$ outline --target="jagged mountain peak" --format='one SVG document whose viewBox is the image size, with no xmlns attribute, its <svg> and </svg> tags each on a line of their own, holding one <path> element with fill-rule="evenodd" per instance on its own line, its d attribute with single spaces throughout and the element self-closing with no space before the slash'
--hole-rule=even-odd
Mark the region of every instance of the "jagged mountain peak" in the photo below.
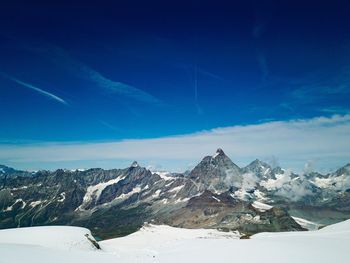
<svg viewBox="0 0 350 263">
<path fill-rule="evenodd" d="M 350 163 L 347 164 L 341 168 L 339 169 L 348 170 L 346 171 L 350 172 Z"/>
<path fill-rule="evenodd" d="M 211 156 L 204 157 L 202 161 L 190 172 L 189 177 L 195 181 L 196 181 L 198 187 L 203 190 L 209 188 L 217 192 L 217 191 L 221 192 L 228 189 L 228 182 L 234 182 L 234 185 L 241 185 L 242 178 L 241 177 L 241 169 L 237 165 L 233 163 L 231 159 L 224 153 L 222 149 L 218 149 L 215 155 Z"/>
<path fill-rule="evenodd" d="M 256 159 L 241 170 L 244 173 L 251 173 L 255 174 L 258 178 L 274 178 L 274 171 L 270 165 L 258 159 Z"/>
<path fill-rule="evenodd" d="M 133 168 L 140 167 L 140 166 L 137 161 L 133 161 L 131 165 L 129 166 Z"/>
<path fill-rule="evenodd" d="M 5 165 L 0 165 L 0 176 L 2 176 L 9 175 L 13 177 L 14 176 L 30 176 L 34 173 L 31 172 L 19 170 L 13 168 Z"/>
<path fill-rule="evenodd" d="M 193 227 L 223 226 L 228 223 L 232 228 L 253 227 L 259 231 L 272 231 L 276 225 L 287 230 L 295 230 L 295 222 L 286 214 L 277 209 L 278 215 L 274 212 L 278 206 L 303 207 L 309 205 L 319 208 L 349 210 L 350 187 L 349 164 L 339 169 L 339 176 L 334 172 L 324 178 L 318 174 L 312 177 L 298 176 L 278 167 L 274 168 L 257 159 L 244 168 L 238 168 L 222 150 L 218 149 L 213 156 L 207 156 L 186 176 L 155 173 L 135 162 L 123 169 L 106 170 L 99 168 L 90 169 L 80 172 L 72 172 L 68 170 L 40 171 L 32 178 L 26 177 L 29 172 L 17 172 L 11 176 L 0 173 L 0 184 L 2 191 L 0 198 L 3 216 L 0 221 L 0 225 L 8 227 L 27 226 L 31 224 L 70 224 L 76 220 L 83 220 L 81 224 L 88 222 L 98 235 L 113 232 L 105 228 L 107 224 L 112 227 L 129 226 L 129 220 L 125 220 L 125 215 L 138 224 L 153 219 L 161 223 L 166 222 L 177 225 Z M 266 205 L 274 202 L 275 210 L 261 212 L 248 205 L 256 201 Z M 191 225 L 193 218 L 201 224 Z"/>
<path fill-rule="evenodd" d="M 350 177 L 350 163 L 349 163 L 344 166 L 338 169 L 335 173 L 331 174 L 331 176 L 342 176 L 346 175 L 344 176 L 349 175 Z"/>
<path fill-rule="evenodd" d="M 205 161 L 210 162 L 221 166 L 222 165 L 226 165 L 233 166 L 237 169 L 240 169 L 225 153 L 221 148 L 218 148 L 213 156 L 207 156 L 202 160 Z"/>
<path fill-rule="evenodd" d="M 261 166 L 271 168 L 270 165 L 258 159 L 256 159 L 247 166 L 249 167 L 254 167 Z"/>
<path fill-rule="evenodd" d="M 194 171 L 199 170 L 203 173 L 205 171 L 211 171 L 219 169 L 224 170 L 234 170 L 238 172 L 239 172 L 240 168 L 234 163 L 232 161 L 224 152 L 220 147 L 213 156 L 208 156 L 204 157 L 200 163 L 191 171 L 191 175 Z"/>
<path fill-rule="evenodd" d="M 0 173 L 9 173 L 17 171 L 13 168 L 9 167 L 5 165 L 0 165 Z"/>
<path fill-rule="evenodd" d="M 219 147 L 216 151 L 216 153 L 211 157 L 213 158 L 217 158 L 219 156 L 226 156 L 226 155 L 222 149 L 220 148 Z"/>
</svg>

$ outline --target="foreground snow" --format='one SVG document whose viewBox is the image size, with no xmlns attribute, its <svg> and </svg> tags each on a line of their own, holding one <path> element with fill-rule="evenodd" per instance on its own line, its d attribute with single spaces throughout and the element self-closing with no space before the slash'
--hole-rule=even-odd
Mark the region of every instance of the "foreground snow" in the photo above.
<svg viewBox="0 0 350 263">
<path fill-rule="evenodd" d="M 45 227 L 34 227 L 0 230 L 0 263 L 15 263 L 20 262 L 33 263 L 48 262 L 52 263 L 95 262 L 100 259 L 104 262 L 112 262 L 116 258 L 106 253 L 100 253 L 88 238 L 93 239 L 90 230 L 81 227 L 59 226 L 47 226 Z"/>
<path fill-rule="evenodd" d="M 31 227 L 16 229 L 8 229 L 0 231 L 0 246 L 4 243 L 11 244 L 31 245 L 63 250 L 77 250 L 92 251 L 96 249 L 94 245 L 87 239 L 86 234 L 89 238 L 93 238 L 90 231 L 86 228 L 65 226 L 47 226 L 45 227 Z"/>
<path fill-rule="evenodd" d="M 148 225 L 137 232 L 125 237 L 108 240 L 99 243 L 104 251 L 116 254 L 128 262 L 139 262 L 136 260 L 143 260 L 140 262 L 154 262 L 155 258 L 159 262 L 158 259 L 163 253 L 168 255 L 176 260 L 175 254 L 184 252 L 181 251 L 187 246 L 195 246 L 204 240 L 205 243 L 210 240 L 217 242 L 217 241 L 238 240 L 240 236 L 238 232 L 225 232 L 209 229 L 190 229 L 176 228 L 164 225 L 157 226 L 155 225 Z"/>
<path fill-rule="evenodd" d="M 240 240 L 238 233 L 228 233 L 211 230 L 198 229 L 194 230 L 173 228 L 168 226 L 157 226 L 151 225 L 143 228 L 139 231 L 126 237 L 113 239 L 100 242 L 103 251 L 96 250 L 90 243 L 84 235 L 89 234 L 89 230 L 81 228 L 65 227 L 40 227 L 0 231 L 0 262 L 25 262 L 32 263 L 45 262 L 49 259 L 50 263 L 91 262 L 109 263 L 114 262 L 222 262 L 313 262 L 321 263 L 326 262 L 348 262 L 348 245 L 350 241 L 350 220 L 315 231 L 305 232 L 263 233 L 255 235 L 248 240 Z"/>
</svg>

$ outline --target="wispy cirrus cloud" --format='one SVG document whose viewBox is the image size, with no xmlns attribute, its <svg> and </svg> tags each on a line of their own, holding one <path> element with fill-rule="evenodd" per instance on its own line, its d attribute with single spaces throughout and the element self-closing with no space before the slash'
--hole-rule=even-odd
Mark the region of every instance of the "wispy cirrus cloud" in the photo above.
<svg viewBox="0 0 350 263">
<path fill-rule="evenodd" d="M 346 102 L 346 98 L 350 99 L 350 66 L 345 66 L 340 68 L 335 72 L 331 72 L 324 70 L 315 71 L 298 78 L 292 78 L 273 76 L 269 77 L 265 84 L 265 86 L 279 91 L 283 86 L 283 98 L 275 110 L 283 110 L 292 113 L 297 113 L 300 109 L 313 111 L 315 113 L 322 114 L 326 113 L 331 114 L 349 114 L 349 108 Z"/>
<path fill-rule="evenodd" d="M 251 34 L 254 39 L 258 39 L 262 37 L 266 30 L 266 22 L 262 17 L 261 15 L 256 14 L 256 20 L 253 26 Z"/>
<path fill-rule="evenodd" d="M 0 163 L 11 164 L 22 167 L 30 168 L 35 164 L 39 168 L 54 167 L 76 167 L 82 165 L 86 167 L 99 166 L 103 160 L 103 167 L 116 167 L 117 161 L 126 161 L 138 160 L 145 165 L 158 163 L 167 169 L 179 171 L 186 169 L 189 163 L 197 163 L 203 156 L 214 152 L 216 148 L 221 147 L 236 162 L 240 165 L 245 165 L 256 158 L 266 160 L 278 158 L 281 166 L 302 171 L 306 162 L 315 161 L 317 168 L 326 169 L 333 169 L 350 162 L 350 115 L 336 115 L 332 117 L 322 117 L 302 120 L 280 121 L 273 121 L 257 124 L 219 128 L 187 135 L 149 139 L 134 139 L 111 142 L 46 143 L 18 145 L 0 144 Z"/>
<path fill-rule="evenodd" d="M 142 90 L 131 85 L 126 84 L 122 82 L 116 81 L 104 76 L 103 74 L 71 56 L 63 49 L 59 47 L 51 45 L 44 45 L 46 46 L 33 47 L 29 48 L 30 50 L 38 53 L 45 56 L 46 58 L 50 60 L 56 65 L 66 70 L 72 74 L 76 77 L 89 81 L 96 85 L 96 86 L 109 92 L 118 94 L 125 97 L 138 101 L 148 103 L 155 105 L 161 105 L 162 103 L 159 99 L 148 93 Z"/>
<path fill-rule="evenodd" d="M 350 95 L 350 67 L 343 67 L 336 73 L 331 75 L 327 75 L 324 73 L 316 73 L 311 76 L 302 79 L 290 81 L 290 85 L 293 89 L 291 94 L 293 98 L 299 100 L 299 102 L 311 102 L 323 99 L 328 96 L 337 95 Z"/>
<path fill-rule="evenodd" d="M 69 104 L 63 99 L 54 94 L 39 88 L 33 85 L 26 82 L 24 82 L 7 74 L 3 72 L 0 72 L 0 75 L 4 77 L 5 78 L 9 79 L 14 82 L 20 85 L 35 91 L 41 94 L 62 104 L 67 105 Z"/>
<path fill-rule="evenodd" d="M 344 107 L 334 106 L 330 106 L 332 107 L 321 108 L 320 111 L 322 112 L 334 114 L 350 114 L 350 108 Z"/>
</svg>

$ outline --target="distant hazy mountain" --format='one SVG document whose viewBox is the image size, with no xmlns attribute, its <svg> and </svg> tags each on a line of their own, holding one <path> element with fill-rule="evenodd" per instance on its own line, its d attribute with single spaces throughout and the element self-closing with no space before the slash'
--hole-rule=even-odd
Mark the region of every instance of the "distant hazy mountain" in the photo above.
<svg viewBox="0 0 350 263">
<path fill-rule="evenodd" d="M 193 170 L 182 174 L 173 174 L 165 172 L 152 172 L 134 162 L 131 166 L 124 169 L 103 170 L 98 168 L 72 171 L 65 170 L 29 172 L 20 171 L 4 166 L 0 166 L 0 228 L 42 225 L 76 225 L 90 228 L 95 236 L 103 238 L 125 235 L 136 230 L 146 222 L 163 223 L 178 227 L 197 228 L 217 228 L 231 230 L 239 230 L 248 234 L 264 231 L 282 231 L 303 229 L 291 216 L 306 219 L 321 224 L 327 224 L 350 218 L 350 163 L 335 172 L 324 175 L 314 172 L 298 175 L 278 167 L 273 168 L 259 159 L 240 169 L 220 148 L 214 155 L 205 157 Z"/>
</svg>

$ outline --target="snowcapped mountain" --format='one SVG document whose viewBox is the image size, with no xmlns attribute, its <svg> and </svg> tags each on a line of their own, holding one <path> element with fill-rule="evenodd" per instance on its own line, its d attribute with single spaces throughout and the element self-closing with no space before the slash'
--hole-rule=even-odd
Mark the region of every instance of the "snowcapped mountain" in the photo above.
<svg viewBox="0 0 350 263">
<path fill-rule="evenodd" d="M 4 165 L 0 165 L 0 177 L 13 176 L 11 177 L 20 176 L 30 176 L 34 173 L 30 172 L 17 170 L 10 167 Z"/>
<path fill-rule="evenodd" d="M 350 218 L 350 168 L 349 164 L 330 174 L 322 175 L 314 172 L 299 175 L 278 167 L 273 168 L 260 160 L 256 160 L 241 169 L 219 148 L 214 155 L 205 157 L 193 170 L 185 174 L 174 174 L 163 172 L 152 172 L 134 162 L 128 168 L 107 170 L 96 168 L 84 170 L 73 170 L 39 171 L 35 173 L 5 169 L 0 175 L 0 228 L 46 225 L 74 225 L 88 227 L 97 236 L 103 238 L 119 236 L 134 232 L 146 222 L 151 222 L 179 227 L 196 228 L 213 228 L 233 230 L 239 230 L 248 234 L 265 231 L 275 231 L 302 230 L 302 220 L 309 220 L 320 225 L 332 223 Z"/>
<path fill-rule="evenodd" d="M 221 149 L 218 149 L 213 156 L 206 156 L 190 173 L 188 177 L 198 185 L 200 185 L 200 190 L 202 191 L 206 189 L 216 191 L 214 192 L 219 192 L 227 190 L 229 186 L 239 187 L 242 183 L 242 179 L 240 169 L 237 165 L 232 162 Z"/>
</svg>

